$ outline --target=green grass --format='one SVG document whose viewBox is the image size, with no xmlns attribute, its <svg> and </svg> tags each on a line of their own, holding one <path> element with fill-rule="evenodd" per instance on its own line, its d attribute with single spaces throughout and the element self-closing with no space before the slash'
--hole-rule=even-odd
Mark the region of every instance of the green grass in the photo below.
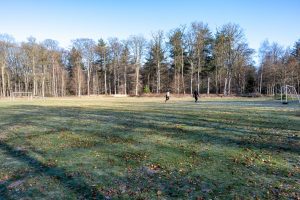
<svg viewBox="0 0 300 200">
<path fill-rule="evenodd" d="M 283 105 L 279 102 L 267 99 L 213 98 L 202 99 L 197 105 L 189 98 L 171 98 L 170 102 L 165 104 L 161 98 L 128 98 L 92 97 L 90 98 L 73 98 L 38 100 L 17 100 L 13 102 L 6 100 L 0 100 L 0 199 L 161 199 L 295 199 L 300 198 L 300 126 L 299 104 Z"/>
</svg>

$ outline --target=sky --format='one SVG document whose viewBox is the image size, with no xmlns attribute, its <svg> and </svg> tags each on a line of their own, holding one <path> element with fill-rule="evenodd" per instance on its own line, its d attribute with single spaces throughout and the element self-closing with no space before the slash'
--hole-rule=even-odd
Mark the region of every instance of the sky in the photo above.
<svg viewBox="0 0 300 200">
<path fill-rule="evenodd" d="M 300 0 L 0 0 L 0 33 L 6 33 L 11 35 L 18 41 L 25 41 L 29 36 L 33 36 L 39 41 L 50 38 L 57 40 L 62 47 L 68 48 L 72 39 L 81 38 L 91 38 L 95 40 L 102 38 L 117 37 L 121 39 L 125 39 L 131 35 L 141 34 L 150 39 L 151 32 L 159 30 L 167 32 L 174 28 L 197 21 L 207 23 L 213 34 L 217 28 L 227 23 L 234 23 L 238 24 L 243 28 L 245 35 L 250 47 L 257 51 L 263 40 L 267 39 L 271 42 L 277 42 L 284 47 L 291 46 L 300 38 Z"/>
</svg>

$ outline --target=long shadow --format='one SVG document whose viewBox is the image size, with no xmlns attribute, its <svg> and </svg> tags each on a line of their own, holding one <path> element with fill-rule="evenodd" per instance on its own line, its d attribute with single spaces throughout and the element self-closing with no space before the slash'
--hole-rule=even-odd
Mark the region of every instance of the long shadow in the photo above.
<svg viewBox="0 0 300 200">
<path fill-rule="evenodd" d="M 233 126 L 224 122 L 198 116 L 194 119 L 192 119 L 193 115 L 188 114 L 178 115 L 164 115 L 156 113 L 147 112 L 147 113 L 135 111 L 117 111 L 112 109 L 102 108 L 94 108 L 96 109 L 86 108 L 82 109 L 66 107 L 54 108 L 35 106 L 27 106 L 22 108 L 30 111 L 25 115 L 29 117 L 42 115 L 49 116 L 59 116 L 60 118 L 75 119 L 79 121 L 82 119 L 91 119 L 95 120 L 95 117 L 100 117 L 101 123 L 108 123 L 111 127 L 111 132 L 121 131 L 113 127 L 116 125 L 122 125 L 129 133 L 134 128 L 146 128 L 161 131 L 159 132 L 175 133 L 179 131 L 183 132 L 185 134 L 172 134 L 172 137 L 191 141 L 204 140 L 211 143 L 225 145 L 236 144 L 242 146 L 248 147 L 250 146 L 270 151 L 277 150 L 281 150 L 299 153 L 300 147 L 296 145 L 284 144 L 286 140 L 285 135 L 280 136 L 284 139 L 281 143 L 278 141 L 262 141 L 257 132 L 253 134 L 256 140 L 252 141 L 244 137 L 248 135 L 251 131 L 244 132 L 242 128 L 229 128 L 226 126 Z M 162 117 L 165 122 L 170 123 L 177 123 L 193 127 L 202 127 L 213 128 L 215 131 L 222 132 L 226 131 L 227 135 L 218 135 L 211 133 L 188 130 L 179 130 L 175 127 L 169 127 L 161 125 Z M 261 127 L 268 128 L 279 128 L 282 130 L 288 130 L 288 127 L 268 122 L 260 124 Z M 238 119 L 238 123 L 246 125 L 255 125 L 256 119 L 251 119 L 251 121 L 243 119 Z M 36 125 L 39 126 L 45 126 L 51 128 L 55 128 L 55 126 L 51 126 L 46 122 L 39 121 Z M 234 137 L 234 132 L 240 132 L 238 138 L 228 137 L 229 134 Z M 292 127 L 289 129 L 295 131 L 299 127 Z M 295 138 L 291 141 L 297 142 L 299 138 Z M 63 126 L 58 120 L 56 125 Z M 213 126 L 210 125 L 215 122 L 218 124 Z M 86 116 L 92 115 L 90 118 Z M 270 136 L 275 136 L 270 133 Z M 83 113 L 85 116 L 81 116 Z M 14 118 L 17 116 L 11 116 Z M 88 133 L 90 132 L 86 131 L 84 132 Z M 22 119 L 27 119 L 26 117 Z"/>
<path fill-rule="evenodd" d="M 123 133 L 118 140 L 132 133 L 139 134 L 135 129 L 142 129 L 146 128 L 151 130 L 155 130 L 154 134 L 168 135 L 176 140 L 185 140 L 191 142 L 202 142 L 227 146 L 252 147 L 269 151 L 277 150 L 299 154 L 300 152 L 300 146 L 283 143 L 287 140 L 280 142 L 272 139 L 271 141 L 260 141 L 258 135 L 253 142 L 246 137 L 251 131 L 243 132 L 242 128 L 229 129 L 224 132 L 224 125 L 228 126 L 233 124 L 227 124 L 222 121 L 217 121 L 212 118 L 208 119 L 203 116 L 197 116 L 194 120 L 192 114 L 163 114 L 149 111 L 143 112 L 134 109 L 119 111 L 115 109 L 105 108 L 95 108 L 53 107 L 25 105 L 21 106 L 12 106 L 11 109 L 15 109 L 22 112 L 16 113 L 9 113 L 9 109 L 5 110 L 7 117 L 1 127 L 2 130 L 10 127 L 17 118 L 20 124 L 28 123 L 35 126 L 54 130 L 53 132 L 64 128 L 64 124 L 61 121 L 69 120 L 79 122 L 84 119 L 91 120 L 96 123 L 106 123 L 110 127 L 108 134 Z M 15 149 L 11 146 L 4 142 L 0 142 L 0 149 L 4 150 L 6 154 L 32 166 L 37 174 L 41 174 L 58 179 L 65 187 L 77 194 L 80 198 L 89 199 L 104 198 L 95 189 L 87 184 L 84 180 L 79 177 L 70 177 L 63 168 L 55 167 L 50 167 L 33 158 L 26 154 Z M 204 127 L 211 128 L 212 131 L 186 130 L 171 125 L 176 123 L 195 128 L 200 127 Z M 84 130 L 84 134 L 95 134 L 95 136 L 102 137 L 107 133 L 103 132 L 99 134 L 82 126 L 80 130 L 74 130 L 74 133 L 79 134 Z M 2 190 L 0 187 L 0 192 L 9 197 L 9 191 L 6 184 Z M 255 119 L 240 121 L 246 125 L 254 125 Z M 268 122 L 263 125 L 265 127 L 277 127 L 277 125 Z M 43 116 L 49 117 L 50 121 L 44 121 Z M 124 128 L 124 130 L 114 127 L 116 124 Z M 239 132 L 240 135 L 235 135 L 229 131 Z M 288 127 L 279 126 L 283 130 L 288 130 Z M 225 133 L 224 135 L 219 135 L 213 131 Z M 297 131 L 298 126 L 291 129 L 293 131 Z M 210 123 L 215 123 L 219 124 L 212 127 Z M 296 125 L 296 120 L 291 123 Z M 167 126 L 161 123 L 166 122 Z M 167 181 L 162 184 L 167 185 Z"/>
<path fill-rule="evenodd" d="M 89 108 L 59 107 L 57 108 L 26 105 L 28 106 L 14 106 L 9 108 L 20 110 L 26 110 L 26 112 L 22 114 L 14 115 L 14 114 L 10 117 L 15 121 L 21 122 L 25 121 L 30 124 L 31 122 L 27 119 L 37 118 L 37 116 L 55 116 L 78 120 L 85 119 L 87 118 L 80 115 L 82 114 L 99 116 L 106 117 L 110 116 L 118 118 L 119 116 L 122 117 L 125 115 L 130 117 L 129 119 L 134 117 L 141 118 L 157 118 L 164 117 L 165 122 L 170 122 L 174 119 L 179 122 L 181 121 L 185 121 L 184 123 L 190 123 L 192 122 L 185 119 L 188 118 L 193 119 L 193 122 L 197 121 L 201 122 L 216 123 L 233 126 L 225 120 L 234 120 L 239 122 L 233 125 L 248 125 L 267 128 L 275 128 L 285 130 L 299 131 L 300 126 L 289 127 L 290 121 L 289 119 L 289 124 L 286 124 L 286 122 L 277 121 L 276 123 L 270 122 L 268 120 L 260 121 L 256 118 L 248 119 L 244 119 L 241 117 L 237 118 L 233 113 L 229 116 L 224 116 L 224 120 L 222 117 L 218 118 L 213 118 L 207 113 L 202 116 L 201 111 L 196 117 L 194 113 L 180 115 L 172 113 L 160 113 L 160 114 L 152 112 L 141 112 L 133 110 L 131 111 L 126 110 L 122 111 L 116 111 L 115 109 L 101 108 L 102 109 L 97 108 L 93 109 Z M 1 125 L 3 126 L 7 125 L 7 128 L 13 124 L 10 120 L 5 120 L 9 123 Z M 91 116 L 86 119 L 93 119 Z M 239 113 L 239 109 L 234 111 Z M 297 122 L 291 121 L 295 124 Z"/>
<path fill-rule="evenodd" d="M 114 125 L 119 125 L 123 126 L 125 131 L 132 131 L 132 128 L 146 128 L 168 133 L 175 133 L 179 131 L 183 132 L 185 134 L 171 134 L 172 137 L 180 139 L 193 141 L 202 140 L 215 144 L 227 145 L 234 144 L 247 147 L 251 146 L 261 149 L 265 149 L 269 151 L 278 150 L 291 151 L 289 152 L 299 153 L 300 147 L 296 145 L 284 144 L 286 140 L 285 135 L 275 135 L 284 139 L 281 143 L 273 141 L 261 141 L 259 133 L 247 132 L 240 128 L 227 128 L 232 125 L 225 122 L 199 116 L 196 117 L 191 114 L 175 115 L 165 115 L 149 112 L 127 111 L 118 111 L 106 108 L 97 108 L 93 109 L 89 108 L 83 108 L 61 107 L 57 108 L 37 106 L 14 106 L 13 109 L 23 109 L 27 111 L 25 116 L 21 117 L 18 115 L 12 115 L 11 119 L 7 119 L 8 122 L 15 121 L 16 117 L 21 122 L 26 123 L 29 116 L 29 122 L 34 125 L 56 129 L 63 126 L 58 120 L 55 125 L 50 125 L 47 122 L 37 119 L 37 116 L 59 116 L 62 120 L 63 118 L 75 120 L 89 119 L 98 120 L 94 117 L 100 117 L 101 123 L 107 123 L 112 127 L 110 132 L 121 131 L 118 129 L 114 128 Z M 217 135 L 212 133 L 208 133 L 204 131 L 184 130 L 179 130 L 175 127 L 169 127 L 162 125 L 161 126 L 162 116 L 164 121 L 170 124 L 177 123 L 193 127 L 202 127 L 213 128 L 215 131 L 227 133 L 227 135 Z M 260 124 L 260 127 L 269 128 L 277 128 L 283 130 L 288 130 L 288 127 L 268 122 Z M 238 119 L 239 125 L 255 125 L 256 119 L 247 120 L 243 119 Z M 250 134 L 255 135 L 255 142 L 243 137 Z M 289 130 L 296 131 L 298 127 L 291 127 Z M 290 140 L 296 142 L 300 140 L 296 137 Z M 235 136 L 234 131 L 239 133 L 238 137 L 232 138 Z M 90 132 L 85 130 L 86 134 Z M 269 136 L 275 136 L 270 133 Z M 210 125 L 215 122 L 214 126 Z M 229 133 L 232 137 L 228 137 Z M 34 122 L 31 120 L 38 120 Z M 10 127 L 11 123 L 8 124 Z"/>
<path fill-rule="evenodd" d="M 156 130 L 161 133 L 165 132 L 168 133 L 173 133 L 168 136 L 182 140 L 187 140 L 190 142 L 195 142 L 199 141 L 226 146 L 233 144 L 238 145 L 242 147 L 254 147 L 258 149 L 264 149 L 271 152 L 275 150 L 291 152 L 296 153 L 300 153 L 300 147 L 298 137 L 288 143 L 287 144 L 285 140 L 280 143 L 278 140 L 277 142 L 271 141 L 261 141 L 260 137 L 256 136 L 254 141 L 245 138 L 246 135 L 239 135 L 239 138 L 235 137 L 234 133 L 226 131 L 228 134 L 226 135 L 218 135 L 213 133 L 209 133 L 205 131 L 198 131 L 179 129 L 175 127 L 171 127 L 161 126 L 157 124 L 151 123 L 146 123 L 142 120 L 137 120 L 134 126 L 137 128 L 143 128 L 147 127 L 147 128 Z M 220 131 L 224 132 L 224 129 L 220 128 L 213 128 L 217 131 Z M 204 127 L 209 127 L 205 123 Z M 233 137 L 229 137 L 228 135 L 229 133 Z M 126 122 L 122 125 L 126 126 Z M 240 133 L 244 133 L 241 130 Z M 191 126 L 196 126 L 194 125 L 188 125 Z M 199 126 L 203 127 L 203 125 Z M 236 131 L 238 130 L 233 130 Z"/>
<path fill-rule="evenodd" d="M 19 150 L 14 149 L 13 147 L 9 145 L 4 142 L 0 141 L 0 149 L 3 150 L 6 155 L 14 158 L 24 163 L 29 165 L 30 167 L 34 169 L 34 173 L 47 176 L 53 178 L 57 180 L 65 187 L 76 194 L 78 199 L 104 199 L 103 195 L 98 192 L 97 189 L 90 186 L 80 177 L 73 177 L 67 174 L 65 170 L 61 168 L 57 167 L 50 167 L 35 159 L 23 152 Z M 6 185 L 0 187 L 0 194 L 9 199 L 9 190 Z"/>
</svg>

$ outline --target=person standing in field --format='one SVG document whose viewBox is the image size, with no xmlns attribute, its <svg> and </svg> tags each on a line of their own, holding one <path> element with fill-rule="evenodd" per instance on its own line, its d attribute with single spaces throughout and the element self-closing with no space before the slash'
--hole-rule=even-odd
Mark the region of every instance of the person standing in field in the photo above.
<svg viewBox="0 0 300 200">
<path fill-rule="evenodd" d="M 171 92 L 167 91 L 166 95 L 165 98 L 166 96 L 165 103 L 170 99 L 170 93 Z"/>
<path fill-rule="evenodd" d="M 197 90 L 195 90 L 193 94 L 193 96 L 195 99 L 195 103 L 199 102 L 198 101 L 199 94 Z"/>
</svg>

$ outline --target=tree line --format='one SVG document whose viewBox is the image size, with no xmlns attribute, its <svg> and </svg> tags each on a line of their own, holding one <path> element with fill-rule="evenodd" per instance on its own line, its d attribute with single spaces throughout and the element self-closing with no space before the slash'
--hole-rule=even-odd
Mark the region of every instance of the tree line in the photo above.
<svg viewBox="0 0 300 200">
<path fill-rule="evenodd" d="M 162 93 L 169 90 L 173 93 L 182 94 L 191 94 L 195 90 L 209 94 L 238 95 L 256 93 L 274 95 L 280 87 L 286 84 L 294 86 L 299 94 L 300 88 L 300 40 L 295 43 L 292 48 L 284 48 L 277 43 L 263 42 L 258 52 L 259 58 L 258 66 L 254 66 L 254 59 L 255 51 L 248 46 L 243 30 L 239 25 L 230 23 L 219 27 L 213 35 L 207 24 L 200 22 L 194 22 L 187 26 L 181 26 L 166 33 L 159 31 L 151 33 L 151 39 L 147 40 L 141 35 L 134 35 L 125 40 L 114 38 L 94 40 L 86 38 L 73 39 L 70 49 L 60 48 L 56 40 L 48 39 L 38 43 L 34 37 L 29 37 L 25 42 L 17 43 L 12 36 L 5 34 L 0 34 L 0 95 L 4 97 L 9 96 L 14 92 L 31 92 L 36 96 L 44 96 L 87 95 L 113 94 L 138 95 L 145 93 Z"/>
</svg>

